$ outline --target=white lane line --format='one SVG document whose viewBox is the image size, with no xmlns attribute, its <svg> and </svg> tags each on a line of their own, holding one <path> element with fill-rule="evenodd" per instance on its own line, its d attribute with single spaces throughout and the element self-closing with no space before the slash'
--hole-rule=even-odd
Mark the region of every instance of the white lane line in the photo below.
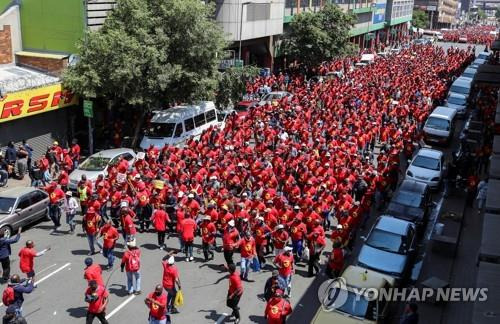
<svg viewBox="0 0 500 324">
<path fill-rule="evenodd" d="M 42 270 L 37 272 L 36 274 L 39 275 L 44 272 L 53 267 L 57 265 L 57 263 L 55 264 L 53 264 L 46 268 L 42 269 Z"/>
<path fill-rule="evenodd" d="M 71 263 L 67 263 L 65 264 L 59 268 L 50 273 L 44 277 L 38 280 L 35 280 L 35 282 L 37 285 L 42 282 L 59 272 L 65 268 L 71 265 Z"/>
<path fill-rule="evenodd" d="M 118 306 L 110 313 L 106 316 L 107 321 L 110 318 L 119 311 L 125 306 L 132 300 L 137 296 L 135 295 L 131 295 L 123 302 Z"/>
<path fill-rule="evenodd" d="M 223 323 L 224 319 L 229 315 L 226 313 L 222 313 L 215 324 L 219 324 Z"/>
</svg>

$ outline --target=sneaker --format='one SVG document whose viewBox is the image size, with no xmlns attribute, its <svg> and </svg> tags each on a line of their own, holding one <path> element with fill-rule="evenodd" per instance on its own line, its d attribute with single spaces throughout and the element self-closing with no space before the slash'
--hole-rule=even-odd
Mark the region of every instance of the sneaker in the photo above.
<svg viewBox="0 0 500 324">
<path fill-rule="evenodd" d="M 135 291 L 134 294 L 136 295 L 140 295 L 141 293 L 141 291 L 139 290 L 137 291 Z"/>
<path fill-rule="evenodd" d="M 187 256 L 185 260 L 187 263 L 189 260 L 189 258 Z"/>
<path fill-rule="evenodd" d="M 163 246 L 159 246 L 159 247 L 160 250 L 164 250 L 164 247 Z"/>
<path fill-rule="evenodd" d="M 193 261 L 194 259 L 194 257 L 192 255 L 189 259 L 189 261 Z"/>
<path fill-rule="evenodd" d="M 130 291 L 127 293 L 129 296 L 134 294 L 134 292 L 130 292 Z"/>
</svg>

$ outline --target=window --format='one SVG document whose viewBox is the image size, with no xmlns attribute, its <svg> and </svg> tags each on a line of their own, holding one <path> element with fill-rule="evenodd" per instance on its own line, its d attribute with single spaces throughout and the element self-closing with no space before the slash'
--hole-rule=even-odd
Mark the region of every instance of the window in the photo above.
<svg viewBox="0 0 500 324">
<path fill-rule="evenodd" d="M 28 208 L 30 205 L 30 203 L 29 196 L 24 196 L 20 198 L 17 208 L 24 209 Z"/>
<path fill-rule="evenodd" d="M 200 114 L 194 117 L 194 120 L 196 127 L 200 127 L 205 124 L 205 114 L 203 113 Z"/>
<path fill-rule="evenodd" d="M 126 153 L 122 154 L 122 157 L 127 161 L 131 161 L 133 158 L 133 156 L 129 153 Z"/>
<path fill-rule="evenodd" d="M 185 131 L 188 132 L 194 129 L 195 127 L 193 118 L 189 118 L 184 121 Z"/>
<path fill-rule="evenodd" d="M 208 123 L 216 119 L 216 117 L 215 110 L 211 110 L 207 112 L 206 113 L 206 119 L 207 123 Z"/>
<path fill-rule="evenodd" d="M 31 204 L 35 204 L 45 199 L 45 195 L 42 193 L 38 191 L 37 191 L 30 193 Z"/>
<path fill-rule="evenodd" d="M 150 127 L 145 131 L 145 135 L 151 137 L 171 137 L 173 133 L 175 125 L 175 123 L 151 123 Z"/>
<path fill-rule="evenodd" d="M 174 137 L 179 137 L 181 136 L 183 132 L 182 123 L 178 123 L 176 126 L 175 133 Z"/>
</svg>

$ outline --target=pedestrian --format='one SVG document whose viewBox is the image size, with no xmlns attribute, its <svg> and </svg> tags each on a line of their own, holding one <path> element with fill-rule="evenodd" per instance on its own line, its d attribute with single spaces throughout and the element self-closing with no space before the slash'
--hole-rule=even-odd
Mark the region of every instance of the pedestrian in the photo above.
<svg viewBox="0 0 500 324">
<path fill-rule="evenodd" d="M 72 234 L 74 233 L 76 225 L 74 219 L 76 215 L 78 207 L 79 207 L 77 199 L 73 197 L 73 193 L 71 191 L 67 191 L 66 194 L 65 212 L 66 214 L 66 222 L 69 226 L 69 233 Z"/>
<path fill-rule="evenodd" d="M 134 239 L 137 232 L 132 215 L 136 216 L 135 215 L 132 210 L 125 206 L 121 209 L 120 213 L 121 217 L 122 232 L 125 243 L 129 241 Z"/>
<path fill-rule="evenodd" d="M 128 242 L 127 243 L 128 250 L 126 250 L 122 258 L 121 265 L 121 273 L 126 269 L 127 283 L 127 289 L 129 295 L 135 294 L 136 295 L 141 295 L 141 276 L 140 269 L 141 261 L 140 263 L 141 254 L 140 249 L 136 245 L 135 239 Z"/>
<path fill-rule="evenodd" d="M 293 249 L 292 247 L 286 246 L 283 253 L 275 257 L 274 262 L 278 269 L 280 278 L 283 282 L 285 287 L 284 287 L 286 295 L 289 297 L 291 296 L 291 287 L 292 275 L 294 271 L 294 258 L 291 253 Z"/>
<path fill-rule="evenodd" d="M 22 230 L 21 226 L 18 230 L 17 235 L 13 237 L 8 237 L 4 231 L 4 236 L 0 238 L 0 262 L 2 266 L 2 280 L 5 282 L 9 280 L 10 276 L 10 265 L 11 245 L 18 242 L 20 238 L 20 234 Z"/>
<path fill-rule="evenodd" d="M 234 323 L 236 324 L 240 322 L 240 316 L 239 309 L 240 309 L 238 305 L 241 297 L 243 293 L 243 287 L 240 275 L 236 270 L 236 267 L 234 263 L 228 264 L 229 278 L 229 286 L 226 303 L 227 306 L 232 309 L 232 313 L 230 317 L 234 317 L 235 319 Z"/>
<path fill-rule="evenodd" d="M 88 241 L 89 247 L 89 251 L 88 256 L 90 256 L 100 252 L 100 251 L 96 252 L 95 247 L 97 240 L 97 235 L 99 232 L 99 225 L 101 221 L 100 215 L 96 213 L 94 207 L 90 207 L 87 211 L 82 220 L 82 224 L 83 230 L 86 235 Z"/>
<path fill-rule="evenodd" d="M 290 302 L 283 297 L 283 290 L 277 289 L 274 295 L 267 303 L 265 311 L 265 316 L 268 324 L 285 324 L 286 320 L 286 317 L 292 313 L 292 308 Z"/>
<path fill-rule="evenodd" d="M 24 302 L 24 294 L 30 294 L 33 290 L 35 286 L 32 280 L 28 279 L 29 280 L 21 279 L 18 274 L 11 275 L 10 281 L 4 291 L 2 297 L 2 301 L 4 305 L 8 307 L 13 308 L 15 312 L 18 316 L 22 316 L 22 306 Z"/>
<path fill-rule="evenodd" d="M 166 249 L 165 240 L 167 225 L 170 221 L 168 214 L 162 209 L 160 209 L 160 205 L 156 204 L 150 220 L 152 221 L 153 226 L 157 233 L 158 247 L 161 251 L 162 250 Z"/>
<path fill-rule="evenodd" d="M 16 165 L 18 172 L 18 180 L 23 180 L 26 173 L 27 173 L 28 169 L 27 161 L 29 153 L 25 150 L 23 146 L 22 145 L 18 147 L 17 152 L 17 160 Z"/>
<path fill-rule="evenodd" d="M 478 214 L 479 214 L 483 211 L 485 204 L 487 196 L 488 184 L 488 178 L 485 179 L 479 182 L 477 190 L 477 197 L 476 197 L 478 208 Z"/>
<path fill-rule="evenodd" d="M 255 240 L 252 236 L 250 231 L 246 231 L 242 239 L 238 243 L 240 250 L 241 259 L 240 263 L 241 273 L 241 279 L 247 281 L 248 281 L 248 276 L 250 269 L 250 267 L 256 255 L 256 245 Z"/>
<path fill-rule="evenodd" d="M 98 264 L 93 263 L 93 259 L 89 257 L 87 257 L 84 262 L 85 262 L 86 267 L 84 270 L 84 279 L 88 281 L 86 282 L 88 283 L 93 280 L 94 280 L 100 285 L 104 286 L 104 283 L 102 277 L 102 270 L 100 265 Z"/>
<path fill-rule="evenodd" d="M 307 233 L 306 225 L 302 221 L 302 217 L 298 213 L 288 225 L 289 230 L 291 234 L 292 245 L 295 262 L 298 262 L 302 257 L 304 238 Z M 297 214 L 300 209 L 299 206 L 294 206 L 294 210 Z"/>
<path fill-rule="evenodd" d="M 66 196 L 63 190 L 59 188 L 56 182 L 52 182 L 46 189 L 49 195 L 49 216 L 54 225 L 54 229 L 50 232 L 53 234 L 58 231 L 61 225 L 60 223 L 61 213 L 61 207 L 64 203 Z"/>
<path fill-rule="evenodd" d="M 280 224 L 276 226 L 276 230 L 273 232 L 271 236 L 273 241 L 274 251 L 275 256 L 279 255 L 280 254 L 284 251 L 284 247 L 288 244 L 289 235 L 285 228 L 283 224 Z"/>
<path fill-rule="evenodd" d="M 88 304 L 88 307 L 86 317 L 86 324 L 92 324 L 95 318 L 98 318 L 101 324 L 108 324 L 105 313 L 108 302 L 109 294 L 108 290 L 103 286 L 98 284 L 95 280 L 91 280 L 85 292 L 85 300 Z"/>
<path fill-rule="evenodd" d="M 405 306 L 405 308 L 404 313 L 401 319 L 400 324 L 418 324 L 419 321 L 418 306 L 416 303 L 410 303 Z"/>
<path fill-rule="evenodd" d="M 37 286 L 35 282 L 34 258 L 44 255 L 46 252 L 51 250 L 50 246 L 38 253 L 35 249 L 35 243 L 31 240 L 26 241 L 26 246 L 19 251 L 18 255 L 20 259 L 19 262 L 21 272 L 25 273 L 28 279 L 32 281 L 35 288 Z"/>
<path fill-rule="evenodd" d="M 344 266 L 344 251 L 341 247 L 340 242 L 337 241 L 333 243 L 333 248 L 329 258 L 328 261 L 327 265 L 325 269 L 325 274 L 331 279 L 337 278 L 340 274 Z"/>
<path fill-rule="evenodd" d="M 163 259 L 162 263 L 163 269 L 163 275 L 162 284 L 167 293 L 167 313 L 176 313 L 180 312 L 174 307 L 174 301 L 178 290 L 181 290 L 181 284 L 178 269 L 175 264 L 175 258 L 172 254 L 167 254 Z M 176 286 L 178 289 L 177 291 Z"/>
<path fill-rule="evenodd" d="M 287 287 L 281 287 L 281 283 L 279 279 L 279 274 L 278 270 L 273 270 L 272 273 L 271 277 L 266 280 L 264 291 L 264 298 L 266 302 L 270 300 L 274 295 L 275 291 L 279 288 L 283 289 Z"/>
<path fill-rule="evenodd" d="M 195 232 L 197 227 L 196 223 L 189 214 L 186 214 L 186 218 L 181 221 L 181 236 L 184 243 L 184 247 L 185 251 L 186 261 L 194 261 L 193 252 L 193 245 Z"/>
<path fill-rule="evenodd" d="M 2 320 L 2 324 L 27 324 L 27 323 L 24 317 L 20 315 L 16 314 L 16 310 L 15 307 L 10 306 L 6 308 L 6 313 L 3 317 Z"/>
<path fill-rule="evenodd" d="M 11 166 L 15 165 L 15 163 L 17 159 L 17 152 L 15 148 L 14 143 L 13 141 L 10 141 L 5 152 L 5 159 L 7 163 Z"/>
<path fill-rule="evenodd" d="M 80 156 L 80 151 L 81 151 L 80 147 L 76 138 L 75 137 L 72 141 L 71 151 L 70 152 L 70 156 L 73 162 L 73 170 L 77 168 L 79 164 Z"/>
<path fill-rule="evenodd" d="M 111 219 L 107 219 L 106 223 L 100 230 L 99 234 L 103 239 L 103 248 L 102 252 L 104 257 L 107 258 L 107 270 L 111 269 L 113 268 L 115 256 L 114 255 L 114 249 L 119 236 L 118 230 L 113 226 Z"/>
<path fill-rule="evenodd" d="M 234 227 L 235 225 L 234 220 L 230 220 L 227 224 L 227 226 L 223 234 L 223 248 L 224 258 L 228 267 L 230 264 L 234 264 L 233 258 L 234 250 L 237 246 L 239 239 L 239 234 L 238 230 Z"/>
<path fill-rule="evenodd" d="M 7 185 L 9 174 L 8 172 L 9 168 L 8 164 L 4 158 L 1 152 L 0 153 L 0 187 L 3 187 Z"/>
<path fill-rule="evenodd" d="M 309 244 L 309 248 L 310 254 L 308 262 L 308 277 L 314 277 L 314 271 L 316 271 L 316 275 L 320 271 L 319 260 L 322 252 L 326 245 L 325 237 L 315 230 L 307 237 Z"/>
<path fill-rule="evenodd" d="M 88 185 L 87 180 L 85 175 L 82 175 L 81 179 L 78 184 L 77 187 L 77 192 L 80 203 L 81 210 L 81 214 L 84 215 L 87 213 L 88 203 L 91 197 L 92 193 L 91 186 Z"/>
<path fill-rule="evenodd" d="M 209 260 L 214 258 L 214 252 L 213 252 L 216 234 L 217 230 L 215 224 L 211 220 L 210 216 L 207 215 L 203 217 L 202 222 L 200 226 L 200 230 L 202 239 L 202 246 L 205 262 Z"/>
<path fill-rule="evenodd" d="M 163 291 L 162 285 L 156 285 L 155 290 L 146 297 L 145 302 L 149 309 L 149 316 L 148 318 L 149 324 L 167 324 L 167 317 L 166 313 L 167 301 L 167 295 Z"/>
</svg>

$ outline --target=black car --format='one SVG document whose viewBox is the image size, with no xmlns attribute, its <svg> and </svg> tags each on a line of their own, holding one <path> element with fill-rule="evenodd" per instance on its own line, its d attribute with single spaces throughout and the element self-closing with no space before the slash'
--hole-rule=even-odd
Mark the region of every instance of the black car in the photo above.
<svg viewBox="0 0 500 324">
<path fill-rule="evenodd" d="M 404 180 L 394 194 L 386 210 L 385 214 L 414 223 L 420 231 L 422 230 L 426 225 L 430 212 L 434 205 L 431 199 L 431 192 L 429 186 L 424 183 L 412 180 Z"/>
</svg>

